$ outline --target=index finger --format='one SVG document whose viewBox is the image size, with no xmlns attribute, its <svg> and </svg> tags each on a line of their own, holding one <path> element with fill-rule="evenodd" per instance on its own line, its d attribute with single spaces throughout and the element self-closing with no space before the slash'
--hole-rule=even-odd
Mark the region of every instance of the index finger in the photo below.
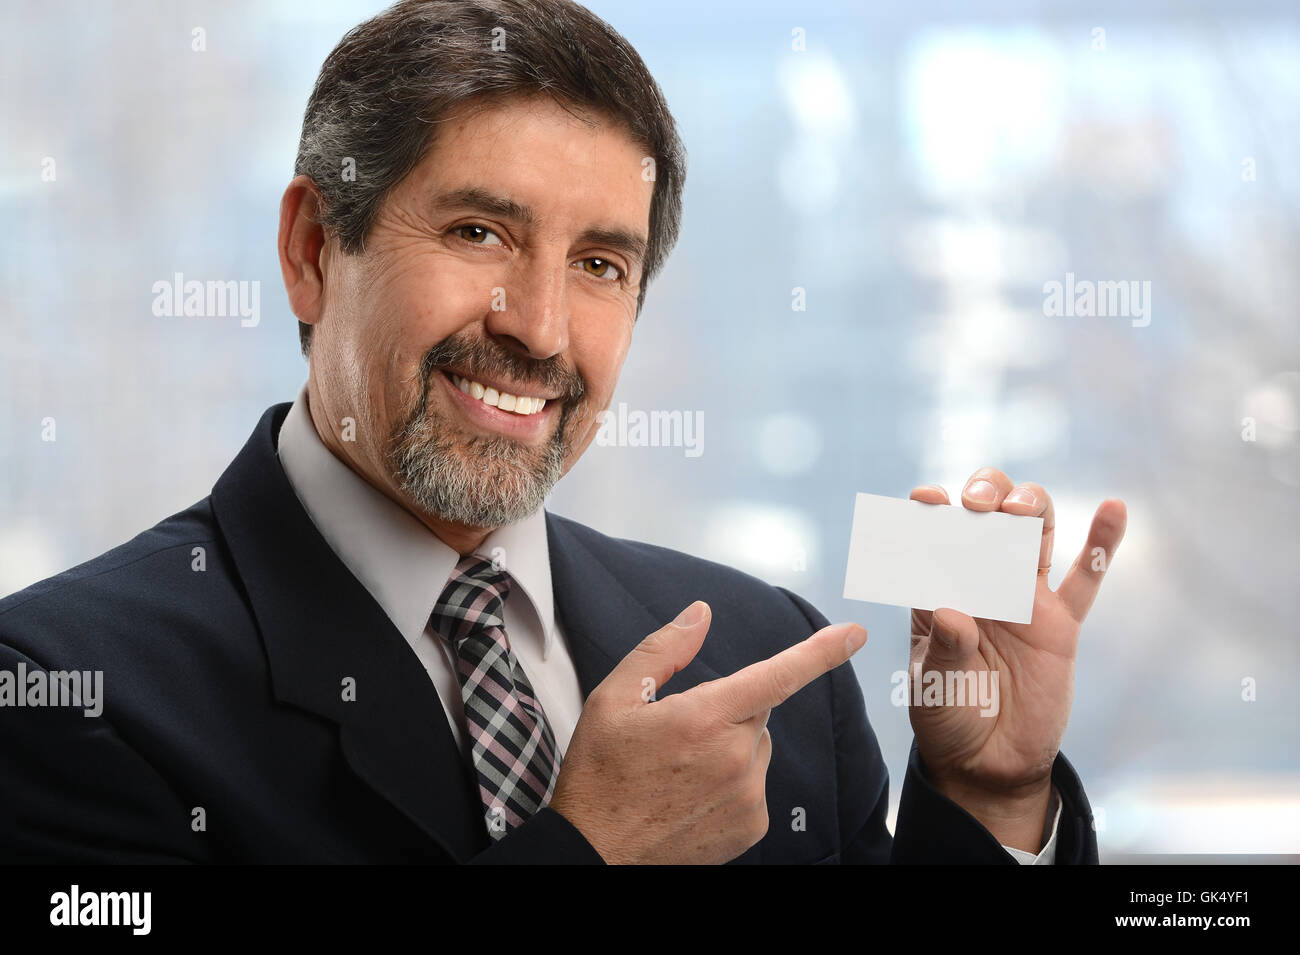
<svg viewBox="0 0 1300 955">
<path fill-rule="evenodd" d="M 697 687 L 686 692 L 707 699 L 717 705 L 729 722 L 742 723 L 765 710 L 777 706 L 818 677 L 847 661 L 866 642 L 867 632 L 858 624 L 848 623 L 829 626 L 767 659 L 750 665 L 728 676 Z"/>
</svg>

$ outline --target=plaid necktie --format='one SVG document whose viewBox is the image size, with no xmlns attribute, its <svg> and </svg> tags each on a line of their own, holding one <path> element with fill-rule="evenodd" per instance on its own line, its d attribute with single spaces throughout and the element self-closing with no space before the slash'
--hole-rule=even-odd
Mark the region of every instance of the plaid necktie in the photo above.
<svg viewBox="0 0 1300 955">
<path fill-rule="evenodd" d="M 511 650 L 504 629 L 503 605 L 510 588 L 510 578 L 489 561 L 471 555 L 459 561 L 434 609 L 431 622 L 434 629 L 453 646 L 457 659 L 457 672 L 488 831 L 494 841 L 546 806 L 553 794 L 560 763 L 554 736 L 533 690 Z"/>
</svg>

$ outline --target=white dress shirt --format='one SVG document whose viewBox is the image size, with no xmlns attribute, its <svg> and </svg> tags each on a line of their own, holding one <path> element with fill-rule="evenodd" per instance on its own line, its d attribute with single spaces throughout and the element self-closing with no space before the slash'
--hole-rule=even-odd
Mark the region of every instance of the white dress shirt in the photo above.
<svg viewBox="0 0 1300 955">
<path fill-rule="evenodd" d="M 373 487 L 339 459 L 322 442 L 311 419 L 305 384 L 284 420 L 278 438 L 278 456 L 294 492 L 329 546 L 373 597 L 418 656 L 434 684 L 453 733 L 467 760 L 471 758 L 454 651 L 430 626 L 433 607 L 461 557 L 413 515 Z M 545 514 L 541 507 L 530 516 L 490 533 L 474 554 L 497 562 L 511 577 L 511 587 L 504 604 L 505 629 L 511 647 L 529 679 L 553 732 L 561 755 L 566 752 L 583 705 L 583 697 L 567 643 L 555 620 Z M 1039 854 L 1003 847 L 1023 864 L 1053 864 L 1060 803 L 1053 788 L 1056 811 L 1049 840 Z"/>
</svg>

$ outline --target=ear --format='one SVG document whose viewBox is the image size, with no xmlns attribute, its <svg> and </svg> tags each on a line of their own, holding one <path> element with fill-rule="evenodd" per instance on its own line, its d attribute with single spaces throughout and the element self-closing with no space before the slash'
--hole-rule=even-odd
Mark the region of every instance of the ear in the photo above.
<svg viewBox="0 0 1300 955">
<path fill-rule="evenodd" d="M 325 254 L 328 245 L 324 230 L 317 220 L 318 214 L 323 205 L 319 191 L 309 177 L 301 175 L 294 178 L 287 187 L 281 201 L 278 240 L 279 261 L 291 309 L 300 321 L 313 325 L 320 321 L 323 298 Z"/>
</svg>

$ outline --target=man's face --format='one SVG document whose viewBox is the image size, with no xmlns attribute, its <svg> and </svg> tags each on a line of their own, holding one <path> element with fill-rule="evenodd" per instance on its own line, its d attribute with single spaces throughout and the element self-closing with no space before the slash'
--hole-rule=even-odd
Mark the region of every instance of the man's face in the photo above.
<svg viewBox="0 0 1300 955">
<path fill-rule="evenodd" d="M 457 117 L 441 126 L 434 146 L 415 170 L 387 195 L 360 256 L 343 255 L 331 241 L 322 252 L 323 306 L 312 340 L 313 419 L 338 436 L 348 415 L 356 421 L 355 441 L 326 441 L 383 490 L 438 521 L 479 528 L 497 527 L 531 513 L 592 441 L 598 429 L 597 414 L 609 404 L 633 331 L 653 184 L 642 177 L 644 149 L 617 125 L 579 119 L 547 98 L 521 99 Z"/>
</svg>

